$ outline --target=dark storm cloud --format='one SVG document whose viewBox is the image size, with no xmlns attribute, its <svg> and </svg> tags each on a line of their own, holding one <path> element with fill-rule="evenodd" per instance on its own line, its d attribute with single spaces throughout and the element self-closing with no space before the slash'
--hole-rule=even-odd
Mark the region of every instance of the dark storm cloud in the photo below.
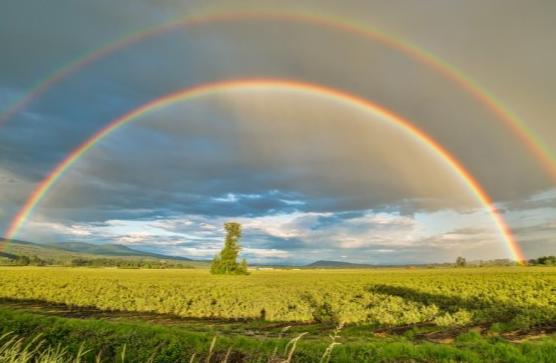
<svg viewBox="0 0 556 363">
<path fill-rule="evenodd" d="M 21 173 L 31 173 L 34 181 L 44 174 L 62 156 L 109 121 L 148 99 L 199 81 L 215 79 L 215 75 L 226 74 L 241 77 L 248 75 L 277 75 L 336 85 L 342 89 L 358 91 L 409 116 L 420 126 L 429 131 L 459 157 L 495 197 L 504 200 L 510 195 L 526 195 L 546 184 L 543 178 L 536 177 L 535 164 L 522 149 L 516 150 L 515 140 L 501 127 L 494 122 L 483 122 L 487 115 L 467 101 L 463 102 L 459 91 L 454 91 L 432 71 L 404 58 L 392 63 L 393 52 L 375 43 L 368 55 L 361 45 L 367 42 L 348 35 L 349 42 L 339 42 L 347 36 L 335 30 L 323 30 L 304 25 L 266 27 L 264 23 L 254 21 L 247 26 L 222 24 L 209 31 L 209 42 L 200 36 L 197 43 L 192 39 L 175 47 L 174 33 L 122 51 L 88 70 L 82 75 L 42 101 L 31 112 L 38 121 L 21 121 L 3 133 L 6 148 L 19 148 L 18 153 L 5 154 L 7 166 Z M 368 202 L 357 197 L 343 199 L 334 197 L 329 200 L 321 198 L 313 207 L 317 210 L 334 210 L 365 209 L 369 207 Z M 376 196 L 372 203 L 383 207 L 391 203 L 396 208 L 400 208 L 402 188 L 397 189 L 395 180 L 388 179 L 380 182 L 381 197 Z M 338 57 L 331 56 L 333 49 L 323 46 L 332 39 L 339 39 L 333 42 L 347 48 L 341 53 L 350 55 L 350 68 L 338 67 Z M 370 83 L 354 85 L 348 82 L 354 79 L 350 74 L 366 74 Z M 97 87 L 89 80 L 97 78 L 119 85 L 115 91 L 105 84 Z M 353 176 L 335 181 L 343 186 L 344 190 L 353 189 Z M 423 93 L 421 84 L 428 84 L 429 90 Z M 407 213 L 421 209 L 413 205 Z M 383 55 L 383 60 L 376 60 L 377 53 Z M 440 93 L 444 99 L 433 101 Z M 64 37 L 59 34 L 52 34 L 53 38 Z M 302 191 L 310 197 L 311 191 Z M 511 154 L 512 163 L 506 162 Z M 299 33 L 304 34 L 301 38 L 294 35 Z M 392 83 L 392 79 L 405 80 Z M 24 131 L 32 130 L 33 136 Z M 497 165 L 496 171 L 489 165 Z M 452 122 L 444 122 L 449 117 Z"/>
<path fill-rule="evenodd" d="M 516 237 L 522 250 L 527 258 L 535 258 L 546 255 L 556 255 L 556 220 L 552 219 L 551 221 L 512 228 L 512 232 Z"/>
<path fill-rule="evenodd" d="M 552 209 L 556 209 L 556 198 L 546 198 L 548 199 L 526 200 L 518 200 L 505 203 L 504 206 L 507 210 L 514 211 L 528 210 L 543 209 L 547 208 Z"/>
<path fill-rule="evenodd" d="M 12 0 L 2 1 L 0 16 L 0 45 L 3 56 L 0 60 L 0 77 L 2 85 L 10 85 L 17 89 L 29 86 L 61 66 L 78 57 L 113 40 L 123 34 L 161 22 L 168 16 L 151 4 L 141 1 L 112 3 L 108 1 L 82 1 L 78 2 L 61 0 L 46 3 L 38 2 L 24 2 Z"/>
<path fill-rule="evenodd" d="M 515 235 L 525 239 L 533 233 L 531 232 L 541 233 L 545 235 L 549 234 L 553 235 L 556 228 L 556 220 L 540 224 L 533 225 L 520 227 L 516 227 L 512 229 L 512 233 Z M 550 239 L 553 240 L 553 238 Z"/>
</svg>

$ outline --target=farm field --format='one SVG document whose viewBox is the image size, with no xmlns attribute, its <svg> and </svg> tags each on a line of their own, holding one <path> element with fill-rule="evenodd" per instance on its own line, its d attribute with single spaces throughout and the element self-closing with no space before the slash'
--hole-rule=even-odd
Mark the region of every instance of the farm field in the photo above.
<svg viewBox="0 0 556 363">
<path fill-rule="evenodd" d="M 207 351 L 212 337 L 217 336 L 233 347 L 265 345 L 281 344 L 305 333 L 299 344 L 299 361 L 318 361 L 329 344 L 335 328 L 341 324 L 338 340 L 341 344 L 330 357 L 332 361 L 349 361 L 350 354 L 373 344 L 384 348 L 407 344 L 413 349 L 423 349 L 429 352 L 415 355 L 397 352 L 360 361 L 405 361 L 410 362 L 487 361 L 475 352 L 466 359 L 464 353 L 458 361 L 434 351 L 453 348 L 457 352 L 462 341 L 473 340 L 484 354 L 490 347 L 499 353 L 490 353 L 494 362 L 524 362 L 518 349 L 539 351 L 538 362 L 545 361 L 539 344 L 553 347 L 556 342 L 552 334 L 556 326 L 556 268 L 524 267 L 443 269 L 307 270 L 254 271 L 249 276 L 215 276 L 204 270 L 143 270 L 37 267 L 2 267 L 0 271 L 0 311 L 4 311 L 3 332 L 13 331 L 24 336 L 41 328 L 27 329 L 18 317 L 42 326 L 41 319 L 61 319 L 60 324 L 126 324 L 147 329 L 158 326 L 200 336 Z M 59 335 L 52 343 L 64 343 L 63 338 Z M 507 358 L 495 358 L 504 351 Z M 74 328 L 64 328 L 68 335 Z M 501 351 L 497 344 L 505 344 Z M 77 317 L 81 323 L 72 323 Z M 89 335 L 95 335 L 88 326 Z M 292 327 L 283 333 L 286 326 Z"/>
<path fill-rule="evenodd" d="M 556 268 L 518 268 L 434 269 L 411 270 L 395 269 L 361 270 L 290 270 L 256 271 L 247 276 L 211 276 L 207 270 L 140 270 L 39 267 L 35 268 L 2 267 L 0 271 L 0 297 L 7 298 L 39 300 L 83 307 L 93 307 L 103 310 L 115 310 L 177 315 L 183 317 L 237 319 L 260 319 L 273 322 L 305 322 L 309 321 L 388 326 L 429 323 L 439 326 L 458 326 L 506 322 L 525 328 L 541 325 L 556 320 Z"/>
</svg>

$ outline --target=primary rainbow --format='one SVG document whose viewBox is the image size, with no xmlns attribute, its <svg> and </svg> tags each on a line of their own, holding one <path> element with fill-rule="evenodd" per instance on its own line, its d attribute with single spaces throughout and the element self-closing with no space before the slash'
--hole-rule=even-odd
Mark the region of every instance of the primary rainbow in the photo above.
<svg viewBox="0 0 556 363">
<path fill-rule="evenodd" d="M 11 222 L 7 234 L 7 240 L 13 239 L 38 204 L 71 165 L 102 139 L 124 125 L 144 115 L 174 103 L 189 100 L 221 91 L 244 89 L 268 89 L 276 88 L 311 93 L 355 107 L 383 118 L 418 140 L 424 144 L 452 169 L 467 186 L 489 213 L 502 236 L 513 257 L 518 261 L 524 260 L 523 254 L 505 222 L 490 198 L 478 183 L 459 161 L 427 134 L 399 116 L 369 101 L 348 93 L 318 85 L 289 80 L 277 79 L 241 79 L 237 80 L 204 84 L 170 94 L 149 102 L 117 119 L 96 133 L 64 159 L 39 185 L 30 196 L 24 205 Z"/>
</svg>

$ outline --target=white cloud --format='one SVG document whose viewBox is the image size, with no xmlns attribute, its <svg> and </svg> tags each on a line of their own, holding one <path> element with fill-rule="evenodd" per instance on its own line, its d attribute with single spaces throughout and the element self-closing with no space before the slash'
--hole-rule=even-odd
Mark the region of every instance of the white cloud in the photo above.
<svg viewBox="0 0 556 363">
<path fill-rule="evenodd" d="M 250 255 L 257 259 L 263 258 L 270 259 L 268 258 L 275 259 L 286 259 L 292 257 L 292 253 L 284 250 L 270 249 L 246 248 L 242 249 L 242 255 Z"/>
</svg>

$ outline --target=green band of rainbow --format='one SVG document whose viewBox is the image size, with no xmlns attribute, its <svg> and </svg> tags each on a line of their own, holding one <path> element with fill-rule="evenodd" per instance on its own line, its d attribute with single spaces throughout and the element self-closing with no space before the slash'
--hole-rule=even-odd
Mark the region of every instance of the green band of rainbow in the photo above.
<svg viewBox="0 0 556 363">
<path fill-rule="evenodd" d="M 61 177 L 65 171 L 91 148 L 105 137 L 126 124 L 144 115 L 177 102 L 189 100 L 214 93 L 229 90 L 265 88 L 263 89 L 283 89 L 308 92 L 331 100 L 335 100 L 383 118 L 387 121 L 396 126 L 425 145 L 454 171 L 487 210 L 501 234 L 512 256 L 519 262 L 525 259 L 504 220 L 484 190 L 459 161 L 427 134 L 399 116 L 369 101 L 347 93 L 317 85 L 288 80 L 274 79 L 243 79 L 239 80 L 205 84 L 164 96 L 142 106 L 114 121 L 99 131 L 75 150 L 54 169 L 38 186 L 12 221 L 7 233 L 7 238 L 12 240 L 38 204 Z"/>
<path fill-rule="evenodd" d="M 556 181 L 556 157 L 545 141 L 514 113 L 497 98 L 469 76 L 446 61 L 419 47 L 393 35 L 350 20 L 319 14 L 320 15 L 291 12 L 258 13 L 218 13 L 182 19 L 139 31 L 121 38 L 82 56 L 38 82 L 26 95 L 11 105 L 0 114 L 0 126 L 20 111 L 35 98 L 60 81 L 91 63 L 126 46 L 140 41 L 146 38 L 156 36 L 174 29 L 193 27 L 203 24 L 236 21 L 243 21 L 251 19 L 265 19 L 313 24 L 332 28 L 378 41 L 406 55 L 439 72 L 466 90 L 481 103 L 487 107 L 511 130 L 536 158 L 549 175 Z"/>
</svg>

